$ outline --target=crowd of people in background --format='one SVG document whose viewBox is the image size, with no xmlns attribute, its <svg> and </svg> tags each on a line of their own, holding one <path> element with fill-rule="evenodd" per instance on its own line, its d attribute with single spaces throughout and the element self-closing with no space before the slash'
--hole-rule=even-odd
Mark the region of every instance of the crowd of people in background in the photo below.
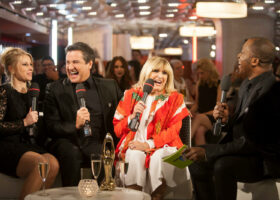
<svg viewBox="0 0 280 200">
<path fill-rule="evenodd" d="M 278 87 L 272 87 L 274 80 L 280 81 L 280 60 L 268 55 L 267 51 L 273 55 L 272 44 L 264 38 L 251 38 L 245 43 L 239 57 L 239 63 L 231 74 L 231 87 L 227 95 L 228 105 L 217 104 L 221 98 L 220 77 L 214 62 L 208 58 L 202 58 L 192 65 L 177 58 L 166 59 L 156 56 L 145 58 L 139 50 L 132 50 L 132 60 L 128 61 L 123 56 L 116 56 L 111 60 L 101 64 L 96 62 L 96 52 L 82 41 L 66 47 L 66 60 L 64 65 L 57 67 L 51 57 L 45 55 L 34 67 L 32 56 L 24 50 L 17 48 L 8 48 L 1 54 L 0 73 L 1 84 L 0 89 L 0 159 L 8 160 L 0 164 L 0 172 L 25 179 L 20 198 L 24 199 L 26 195 L 40 189 L 42 184 L 39 176 L 36 161 L 48 160 L 51 166 L 46 186 L 51 187 L 60 169 L 63 186 L 76 186 L 81 178 L 80 167 L 90 167 L 89 159 L 91 153 L 100 153 L 103 140 L 107 132 L 113 133 L 116 150 L 117 160 L 125 160 L 130 166 L 125 183 L 127 187 L 150 192 L 153 200 L 161 200 L 167 186 L 173 187 L 177 184 L 168 178 L 175 168 L 161 168 L 162 164 L 161 158 L 174 152 L 183 145 L 179 135 L 183 117 L 191 116 L 192 120 L 191 135 L 194 147 L 186 151 L 186 156 L 193 161 L 203 161 L 203 163 L 196 163 L 190 166 L 196 199 L 224 199 L 227 191 L 231 199 L 236 198 L 236 182 L 244 177 L 237 172 L 231 172 L 236 179 L 226 176 L 223 170 L 227 172 L 231 166 L 235 166 L 231 159 L 244 163 L 244 166 L 249 166 L 253 163 L 260 163 L 260 157 L 272 153 L 273 159 L 279 155 L 260 142 L 261 134 L 257 129 L 247 130 L 239 127 L 242 123 L 237 120 L 241 116 L 252 124 L 252 113 L 245 110 L 252 106 L 255 115 L 264 112 L 259 106 L 251 103 L 244 107 L 245 89 L 244 82 L 248 83 L 252 79 L 263 76 L 270 80 L 262 83 L 269 85 L 265 90 L 257 84 L 265 79 L 261 78 L 251 84 L 255 87 L 259 87 L 260 93 L 266 94 L 270 87 L 279 92 Z M 234 118 L 229 130 L 235 136 L 222 145 L 206 146 L 211 142 L 205 135 L 212 135 L 213 126 L 217 118 L 221 118 L 225 124 L 229 118 Z M 44 120 L 40 124 L 43 128 L 39 129 L 45 141 L 35 144 L 30 142 L 28 135 L 31 126 L 39 121 L 38 111 L 44 113 Z M 39 107 L 36 112 L 31 109 L 32 105 L 28 92 L 31 82 L 37 82 L 40 88 Z M 86 107 L 82 106 L 76 96 L 76 86 L 82 83 L 86 90 Z M 153 79 L 154 87 L 144 103 L 142 100 L 144 83 L 149 79 Z M 140 114 L 138 131 L 130 131 L 129 124 L 135 116 Z M 245 180 L 252 181 L 260 180 L 255 176 L 263 178 L 262 169 L 252 172 L 252 176 L 245 176 Z M 91 137 L 84 137 L 84 127 L 87 122 L 95 134 Z M 225 152 L 226 146 L 242 144 L 248 150 L 249 156 L 242 150 L 236 147 Z M 253 161 L 249 163 L 235 154 L 245 155 Z M 232 188 L 222 186 L 224 180 L 229 181 Z M 245 137 L 259 146 L 246 143 Z M 252 136 L 252 130 L 258 132 L 257 139 Z M 257 90 L 249 90 L 259 98 Z M 182 179 L 187 175 L 186 171 L 182 171 Z M 237 126 L 243 136 L 236 133 Z M 261 149 L 263 154 L 259 154 L 257 147 Z M 104 177 L 103 171 L 98 181 Z M 236 111 L 236 104 L 241 108 Z M 99 73 L 101 67 L 104 74 Z M 148 174 L 149 184 L 145 175 Z M 260 99 L 265 102 L 270 99 Z"/>
</svg>

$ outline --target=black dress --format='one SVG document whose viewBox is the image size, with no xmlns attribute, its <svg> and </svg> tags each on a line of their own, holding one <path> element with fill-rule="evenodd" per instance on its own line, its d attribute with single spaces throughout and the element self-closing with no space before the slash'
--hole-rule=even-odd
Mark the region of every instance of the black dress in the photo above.
<svg viewBox="0 0 280 200">
<path fill-rule="evenodd" d="M 4 173 L 11 176 L 16 176 L 16 168 L 20 159 L 25 152 L 31 151 L 36 152 L 41 154 L 46 152 L 45 150 L 35 145 L 30 144 L 28 137 L 28 133 L 26 127 L 24 127 L 23 119 L 25 118 L 30 108 L 31 102 L 27 94 L 20 93 L 13 89 L 9 83 L 4 85 L 0 86 L 0 158 L 1 162 L 0 167 L 0 172 Z"/>
<path fill-rule="evenodd" d="M 199 94 L 198 105 L 198 112 L 201 113 L 207 112 L 213 110 L 216 104 L 217 100 L 217 92 L 218 86 L 214 86 L 210 87 L 206 84 L 202 85 L 199 85 L 199 89 L 198 90 Z M 214 117 L 211 115 L 206 115 L 213 124 L 215 121 Z"/>
</svg>

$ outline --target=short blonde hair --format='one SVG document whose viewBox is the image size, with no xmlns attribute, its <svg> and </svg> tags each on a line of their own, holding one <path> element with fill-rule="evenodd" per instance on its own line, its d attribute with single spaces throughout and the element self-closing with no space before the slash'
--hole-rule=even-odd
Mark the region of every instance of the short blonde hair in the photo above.
<svg viewBox="0 0 280 200">
<path fill-rule="evenodd" d="M 135 87 L 139 87 L 143 88 L 144 84 L 149 77 L 151 73 L 153 70 L 162 69 L 167 72 L 168 78 L 167 76 L 167 81 L 165 87 L 165 91 L 168 95 L 169 94 L 174 91 L 175 91 L 174 86 L 174 77 L 172 68 L 168 61 L 164 58 L 156 56 L 149 58 L 144 65 L 141 70 L 139 80 L 134 86 Z"/>
<path fill-rule="evenodd" d="M 28 56 L 33 64 L 33 59 L 31 55 L 32 54 L 27 53 L 27 52 L 20 48 L 8 47 L 8 49 L 7 47 L 3 53 L 2 52 L 1 59 L 1 63 L 4 67 L 5 71 L 5 73 L 10 81 L 11 79 L 11 74 L 8 68 L 9 68 L 10 65 L 13 68 L 15 68 L 17 65 L 20 57 L 24 55 Z"/>
</svg>

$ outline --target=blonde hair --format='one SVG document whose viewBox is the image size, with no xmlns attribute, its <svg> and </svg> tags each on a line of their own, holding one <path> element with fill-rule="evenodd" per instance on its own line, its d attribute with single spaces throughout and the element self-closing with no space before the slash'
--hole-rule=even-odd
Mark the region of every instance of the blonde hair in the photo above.
<svg viewBox="0 0 280 200">
<path fill-rule="evenodd" d="M 174 77 L 172 68 L 168 61 L 164 58 L 156 56 L 149 58 L 144 65 L 141 70 L 139 80 L 133 87 L 139 87 L 143 88 L 144 84 L 149 77 L 151 73 L 154 70 L 161 69 L 165 71 L 166 71 L 167 75 L 168 75 L 166 84 L 165 85 L 165 90 L 166 94 L 170 94 L 171 92 L 175 91 L 174 86 Z"/>
<path fill-rule="evenodd" d="M 207 80 L 202 82 L 203 81 L 199 80 L 199 84 L 206 84 L 211 87 L 216 86 L 219 84 L 219 75 L 215 65 L 209 58 L 201 58 L 203 59 L 199 59 L 197 62 L 196 70 L 200 69 L 201 70 L 204 72 L 208 72 L 208 76 Z"/>
<path fill-rule="evenodd" d="M 27 52 L 20 48 L 8 47 L 8 49 L 7 47 L 3 53 L 2 52 L 1 59 L 1 63 L 4 67 L 5 71 L 5 73 L 10 81 L 11 81 L 12 77 L 10 72 L 9 70 L 9 66 L 13 67 L 11 68 L 16 68 L 17 64 L 18 64 L 19 58 L 20 57 L 24 55 L 28 56 L 33 64 L 33 60 L 31 54 L 27 53 Z"/>
</svg>

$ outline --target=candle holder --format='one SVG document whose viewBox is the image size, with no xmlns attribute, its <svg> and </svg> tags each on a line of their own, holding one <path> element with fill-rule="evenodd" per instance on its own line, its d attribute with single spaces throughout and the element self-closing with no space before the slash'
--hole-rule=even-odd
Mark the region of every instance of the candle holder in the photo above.
<svg viewBox="0 0 280 200">
<path fill-rule="evenodd" d="M 81 179 L 78 185 L 78 189 L 81 196 L 85 198 L 95 196 L 99 189 L 98 185 L 96 181 L 97 180 L 91 179 Z"/>
</svg>

